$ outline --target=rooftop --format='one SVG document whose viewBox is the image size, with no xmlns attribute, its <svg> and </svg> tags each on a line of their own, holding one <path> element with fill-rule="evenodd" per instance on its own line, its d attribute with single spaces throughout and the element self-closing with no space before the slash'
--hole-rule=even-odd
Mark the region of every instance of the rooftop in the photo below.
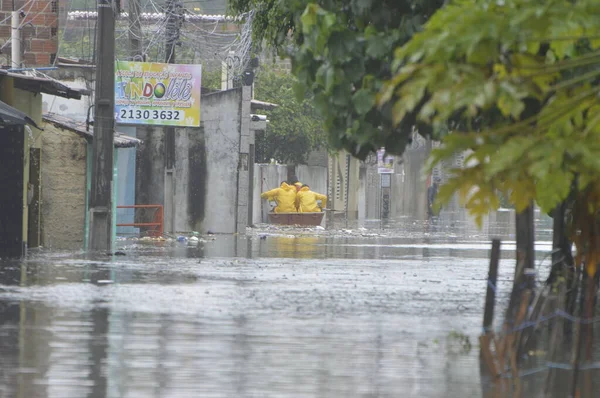
<svg viewBox="0 0 600 398">
<path fill-rule="evenodd" d="M 81 99 L 82 95 L 88 95 L 90 94 L 88 90 L 80 89 L 73 89 L 58 81 L 49 77 L 32 76 L 32 75 L 15 72 L 10 72 L 0 68 L 0 77 L 6 76 L 14 79 L 14 86 L 20 89 L 36 93 L 39 92 L 71 99 Z"/>
<path fill-rule="evenodd" d="M 76 133 L 90 141 L 93 140 L 93 131 L 87 129 L 85 122 L 81 122 L 53 113 L 47 113 L 43 115 L 44 122 L 49 123 L 57 127 L 69 130 Z M 114 148 L 128 148 L 137 147 L 142 141 L 136 138 L 131 137 L 115 131 L 114 138 Z"/>
<path fill-rule="evenodd" d="M 189 21 L 206 22 L 240 22 L 245 17 L 241 16 L 236 17 L 224 15 L 215 15 L 201 14 L 185 13 L 185 19 Z M 72 21 L 77 20 L 93 20 L 97 19 L 97 11 L 69 11 L 66 19 Z M 140 13 L 140 20 L 145 21 L 159 21 L 165 19 L 165 13 L 160 13 Z M 117 19 L 127 19 L 129 15 L 127 12 L 122 12 Z"/>
</svg>

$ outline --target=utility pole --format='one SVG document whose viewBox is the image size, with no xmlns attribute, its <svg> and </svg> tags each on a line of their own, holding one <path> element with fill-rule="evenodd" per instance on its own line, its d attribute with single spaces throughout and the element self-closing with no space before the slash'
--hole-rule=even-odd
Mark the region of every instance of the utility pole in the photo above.
<svg viewBox="0 0 600 398">
<path fill-rule="evenodd" d="M 175 211 L 174 207 L 175 179 L 175 129 L 172 127 L 164 127 L 165 137 L 165 197 L 166 225 L 168 232 L 173 232 L 175 227 L 174 222 Z M 165 62 L 173 64 L 176 59 L 176 53 L 175 49 L 178 44 L 183 20 L 183 8 L 180 0 L 167 0 L 166 15 L 167 15 L 166 28 L 165 57 Z"/>
<path fill-rule="evenodd" d="M 11 17 L 11 68 L 21 68 L 21 48 L 20 25 L 20 13 L 22 12 L 16 9 L 15 0 L 13 0 L 12 12 Z"/>
<path fill-rule="evenodd" d="M 140 16 L 140 0 L 129 0 L 128 8 L 129 20 L 129 39 L 131 60 L 133 61 L 142 62 L 146 60 L 143 52 L 143 40 Z"/>
<path fill-rule="evenodd" d="M 178 43 L 180 36 L 180 32 L 183 21 L 183 8 L 181 2 L 178 0 L 167 0 L 166 15 L 167 15 L 166 28 L 166 42 L 165 63 L 175 63 L 176 56 L 175 52 L 175 48 Z"/>
<path fill-rule="evenodd" d="M 113 0 L 98 0 L 98 26 L 97 39 L 95 95 L 94 112 L 94 133 L 92 153 L 92 178 L 89 215 L 90 223 L 89 248 L 93 251 L 112 251 L 112 207 L 114 132 L 114 93 L 115 41 L 114 37 L 115 23 L 115 12 Z"/>
</svg>

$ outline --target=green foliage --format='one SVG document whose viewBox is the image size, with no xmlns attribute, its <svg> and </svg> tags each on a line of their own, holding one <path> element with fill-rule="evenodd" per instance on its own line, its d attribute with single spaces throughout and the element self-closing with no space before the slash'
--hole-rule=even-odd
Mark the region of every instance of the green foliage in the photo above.
<svg viewBox="0 0 600 398">
<path fill-rule="evenodd" d="M 74 30 L 66 30 L 63 28 L 59 30 L 59 45 L 58 56 L 63 57 L 88 60 L 92 57 L 93 47 L 93 32 L 89 31 L 79 32 L 74 32 Z"/>
<path fill-rule="evenodd" d="M 346 150 L 359 158 L 364 158 L 371 152 L 383 146 L 391 153 L 401 154 L 410 139 L 413 126 L 416 122 L 413 114 L 408 114 L 398 123 L 393 123 L 393 104 L 387 103 L 377 106 L 376 97 L 383 85 L 392 75 L 391 67 L 395 49 L 404 43 L 419 29 L 428 16 L 443 4 L 444 0 L 286 0 L 231 0 L 230 5 L 233 12 L 243 12 L 253 9 L 257 10 L 254 22 L 255 43 L 265 42 L 276 49 L 280 55 L 290 57 L 293 65 L 292 72 L 298 79 L 298 92 L 302 94 L 307 88 L 314 96 L 314 101 L 323 119 L 330 143 L 333 148 Z M 419 132 L 426 134 L 430 132 L 424 124 Z"/>
<path fill-rule="evenodd" d="M 221 90 L 221 71 L 216 69 L 211 70 L 209 69 L 205 70 L 203 67 L 202 72 L 202 87 L 211 90 Z"/>
<path fill-rule="evenodd" d="M 394 121 L 399 122 L 413 112 L 419 121 L 435 126 L 444 126 L 454 120 L 464 120 L 462 132 L 457 131 L 444 137 L 442 148 L 433 151 L 431 167 L 458 152 L 469 151 L 465 169 L 455 171 L 454 177 L 440 191 L 439 197 L 442 202 L 458 191 L 464 205 L 481 220 L 482 216 L 500 205 L 499 196 L 507 196 L 519 212 L 535 200 L 546 213 L 566 199 L 574 183 L 588 202 L 589 214 L 594 214 L 600 204 L 600 109 L 598 79 L 600 75 L 600 44 L 598 40 L 600 3 L 592 0 L 566 1 L 507 0 L 500 2 L 477 0 L 457 0 L 437 12 L 427 23 L 424 30 L 396 51 L 394 65 L 395 76 L 385 85 L 378 98 L 378 104 L 394 104 Z"/>
<path fill-rule="evenodd" d="M 302 100 L 298 101 L 294 91 L 294 86 L 297 81 L 290 73 L 284 71 L 278 72 L 263 67 L 257 76 L 255 86 L 255 97 L 260 100 L 275 103 L 278 107 L 270 111 L 260 111 L 267 115 L 270 122 L 265 132 L 256 134 L 256 162 L 267 163 L 274 159 L 281 163 L 296 164 L 306 163 L 307 154 L 326 145 L 326 137 L 322 128 L 322 120 L 316 112 L 311 95 L 305 91 Z"/>
</svg>

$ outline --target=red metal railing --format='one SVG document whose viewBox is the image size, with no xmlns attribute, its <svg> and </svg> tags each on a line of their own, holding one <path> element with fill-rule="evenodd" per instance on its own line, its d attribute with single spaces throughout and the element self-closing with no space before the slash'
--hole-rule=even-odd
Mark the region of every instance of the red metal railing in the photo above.
<svg viewBox="0 0 600 398">
<path fill-rule="evenodd" d="M 154 208 L 158 210 L 154 214 L 152 222 L 142 223 L 130 223 L 116 224 L 117 227 L 148 227 L 148 230 L 146 232 L 148 236 L 159 237 L 163 235 L 164 229 L 164 210 L 163 205 L 125 205 L 123 206 L 117 206 L 118 209 L 150 209 Z"/>
</svg>

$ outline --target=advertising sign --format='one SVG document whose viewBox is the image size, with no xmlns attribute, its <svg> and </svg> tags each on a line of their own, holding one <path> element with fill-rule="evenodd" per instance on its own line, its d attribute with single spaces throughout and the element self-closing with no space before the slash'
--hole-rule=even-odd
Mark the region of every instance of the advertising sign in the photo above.
<svg viewBox="0 0 600 398">
<path fill-rule="evenodd" d="M 176 126 L 181 127 L 198 127 L 200 122 L 201 70 L 201 65 L 189 65 L 139 62 L 115 61 L 115 117 L 116 123 L 123 124 Z"/>
<path fill-rule="evenodd" d="M 385 155 L 385 149 L 381 147 L 377 152 L 378 174 L 394 174 L 394 157 L 390 155 Z"/>
</svg>

